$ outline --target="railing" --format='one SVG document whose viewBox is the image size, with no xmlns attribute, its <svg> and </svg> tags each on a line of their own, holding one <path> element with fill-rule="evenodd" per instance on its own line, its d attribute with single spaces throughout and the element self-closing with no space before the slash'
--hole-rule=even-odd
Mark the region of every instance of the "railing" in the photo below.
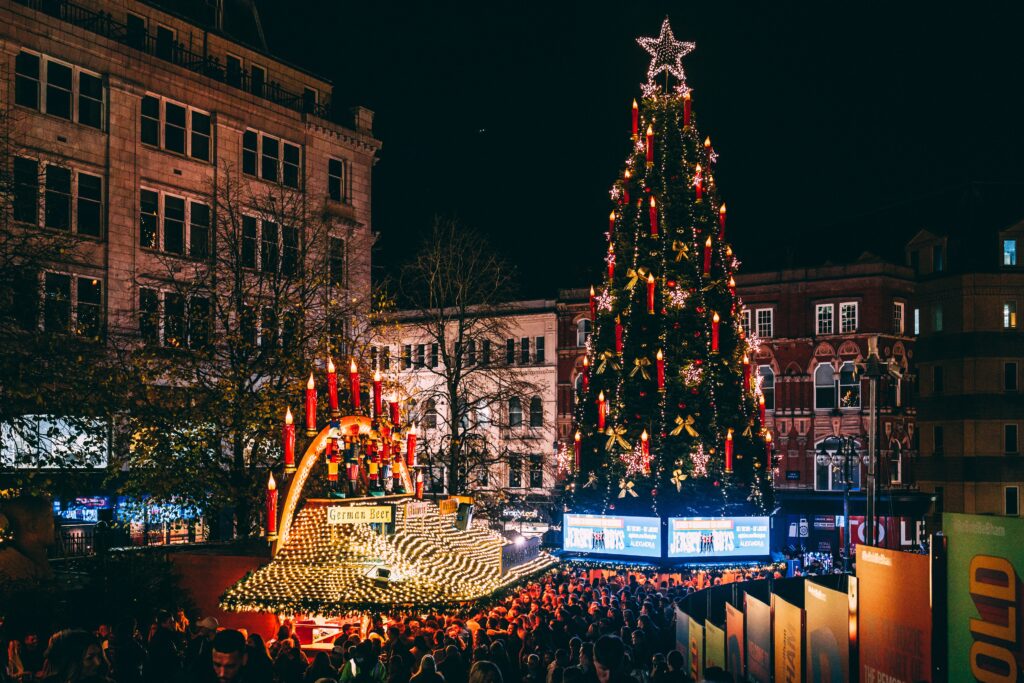
<svg viewBox="0 0 1024 683">
<path fill-rule="evenodd" d="M 97 12 L 65 0 L 14 0 L 19 4 L 44 13 L 195 72 L 293 110 L 348 125 L 349 121 L 336 118 L 329 103 L 316 102 L 302 95 L 287 90 L 274 81 L 265 82 L 241 71 L 228 70 L 218 57 L 195 52 L 179 42 L 160 39 L 144 30 L 134 30 L 129 26 L 114 19 L 110 13 L 101 11 Z"/>
</svg>

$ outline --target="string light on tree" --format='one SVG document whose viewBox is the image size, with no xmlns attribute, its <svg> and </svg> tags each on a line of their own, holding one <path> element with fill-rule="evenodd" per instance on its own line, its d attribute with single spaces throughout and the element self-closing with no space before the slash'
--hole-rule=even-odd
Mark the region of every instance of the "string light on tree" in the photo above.
<svg viewBox="0 0 1024 683">
<path fill-rule="evenodd" d="M 692 464 L 694 477 L 703 477 L 707 476 L 707 467 L 710 457 L 704 450 L 702 444 L 698 444 L 696 448 L 690 455 L 690 459 Z"/>
<path fill-rule="evenodd" d="M 667 16 L 662 23 L 660 35 L 656 38 L 642 37 L 637 39 L 638 44 L 651 55 L 652 59 L 647 72 L 647 85 L 656 87 L 654 82 L 659 73 L 670 74 L 675 77 L 682 92 L 686 92 L 686 78 L 681 59 L 695 49 L 695 43 L 676 41 Z"/>
</svg>

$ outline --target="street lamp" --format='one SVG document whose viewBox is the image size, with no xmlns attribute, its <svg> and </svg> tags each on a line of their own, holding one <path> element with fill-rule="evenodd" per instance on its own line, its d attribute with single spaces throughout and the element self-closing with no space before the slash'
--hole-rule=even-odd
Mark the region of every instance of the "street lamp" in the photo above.
<svg viewBox="0 0 1024 683">
<path fill-rule="evenodd" d="M 853 437 L 840 435 L 841 411 L 834 409 L 831 416 L 831 423 L 833 435 L 823 440 L 816 456 L 817 465 L 827 466 L 834 472 L 840 472 L 843 489 L 843 515 L 844 521 L 843 566 L 844 573 L 848 573 L 849 569 L 850 543 L 850 534 L 849 497 L 851 486 L 854 480 L 854 466 L 859 466 L 859 460 L 856 441 Z"/>
</svg>

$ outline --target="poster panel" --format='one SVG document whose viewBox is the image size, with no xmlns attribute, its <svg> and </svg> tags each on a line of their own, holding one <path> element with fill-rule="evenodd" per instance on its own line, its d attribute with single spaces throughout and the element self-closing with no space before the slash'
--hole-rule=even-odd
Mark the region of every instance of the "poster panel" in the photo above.
<svg viewBox="0 0 1024 683">
<path fill-rule="evenodd" d="M 753 683 L 771 683 L 772 673 L 772 629 L 771 606 L 749 595 L 745 595 L 744 611 L 746 623 L 746 658 L 747 680 Z"/>
<path fill-rule="evenodd" d="M 860 592 L 858 629 L 860 660 L 859 681 L 863 683 L 886 680 L 896 683 L 931 682 L 932 611 L 930 601 L 930 561 L 927 555 L 863 546 L 857 546 L 856 569 Z"/>
<path fill-rule="evenodd" d="M 726 670 L 731 674 L 732 680 L 736 682 L 745 680 L 744 661 L 744 613 L 727 602 L 726 607 Z"/>
<path fill-rule="evenodd" d="M 1024 520 L 1018 518 L 996 517 L 944 513 L 943 530 L 947 538 L 948 681 L 1020 681 L 1024 666 L 1022 659 L 1024 632 L 1020 627 L 1020 616 L 1024 610 L 1020 574 L 1024 566 Z"/>
<path fill-rule="evenodd" d="M 824 587 L 806 579 L 804 585 L 804 601 L 806 617 L 806 680 L 810 683 L 826 683 L 849 680 L 849 650 L 850 620 L 849 599 L 846 593 Z"/>
<path fill-rule="evenodd" d="M 565 514 L 563 522 L 563 549 L 567 551 L 638 557 L 661 557 L 661 520 L 656 517 L 638 517 L 626 516 Z"/>
<path fill-rule="evenodd" d="M 775 683 L 802 683 L 803 669 L 802 654 L 803 610 L 773 594 L 772 598 Z"/>
<path fill-rule="evenodd" d="M 715 667 L 725 670 L 725 631 L 708 620 L 705 620 L 705 670 Z"/>
<path fill-rule="evenodd" d="M 675 619 L 676 649 L 682 653 L 684 660 L 684 670 L 688 670 L 689 640 L 689 616 L 677 607 L 675 609 Z"/>
<path fill-rule="evenodd" d="M 704 628 L 700 623 L 691 617 L 688 617 L 689 621 L 689 641 L 690 645 L 689 658 L 689 669 L 691 677 L 696 681 L 703 680 L 704 665 Z"/>
<path fill-rule="evenodd" d="M 682 518 L 672 517 L 668 523 L 668 558 L 694 558 L 763 556 L 770 554 L 770 523 L 768 517 L 726 517 L 704 518 Z"/>
</svg>

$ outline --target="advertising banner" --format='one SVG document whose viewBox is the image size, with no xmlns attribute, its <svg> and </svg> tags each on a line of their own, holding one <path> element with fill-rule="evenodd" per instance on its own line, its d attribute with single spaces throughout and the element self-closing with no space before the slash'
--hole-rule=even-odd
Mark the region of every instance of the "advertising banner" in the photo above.
<svg viewBox="0 0 1024 683">
<path fill-rule="evenodd" d="M 690 674 L 694 681 L 698 681 L 703 679 L 704 666 L 704 629 L 702 625 L 691 617 L 688 617 L 689 623 L 689 668 Z"/>
<path fill-rule="evenodd" d="M 802 649 L 803 621 L 803 610 L 773 594 L 771 598 L 772 602 L 773 622 L 775 683 L 802 683 L 803 672 Z M 839 678 L 840 682 L 845 678 Z"/>
<path fill-rule="evenodd" d="M 1024 668 L 1022 658 L 1024 631 L 1020 626 L 1020 616 L 1024 611 L 1020 574 L 1024 567 L 1024 520 L 1017 518 L 994 517 L 945 513 L 943 517 L 943 530 L 947 538 L 948 681 L 1019 681 Z"/>
<path fill-rule="evenodd" d="M 706 619 L 705 622 L 705 670 L 715 667 L 725 670 L 725 631 Z"/>
<path fill-rule="evenodd" d="M 805 580 L 804 587 L 806 622 L 806 682 L 811 683 L 826 683 L 849 680 L 849 651 L 850 619 L 849 598 L 845 592 L 839 592 Z"/>
<path fill-rule="evenodd" d="M 858 545 L 856 556 L 856 570 L 860 591 L 858 629 L 860 661 L 859 683 L 873 683 L 880 680 L 902 683 L 931 682 L 932 609 L 930 603 L 930 558 L 924 555 Z"/>
<path fill-rule="evenodd" d="M 327 508 L 327 525 L 333 525 L 358 524 L 389 523 L 393 521 L 393 507 L 389 505 L 382 506 L 332 506 Z"/>
<path fill-rule="evenodd" d="M 717 518 L 669 518 L 669 536 L 668 558 L 688 557 L 724 557 L 761 556 L 770 554 L 769 537 L 769 517 L 721 517 Z"/>
<path fill-rule="evenodd" d="M 689 644 L 689 617 L 676 606 L 675 613 L 676 649 L 682 653 L 684 660 L 684 670 L 688 670 Z"/>
<path fill-rule="evenodd" d="M 772 675 L 772 622 L 770 605 L 763 602 L 749 595 L 744 595 L 744 610 L 746 625 L 746 657 L 747 679 L 754 683 L 771 683 Z"/>
<path fill-rule="evenodd" d="M 563 549 L 568 551 L 639 557 L 661 557 L 661 524 L 659 518 L 622 516 L 565 514 L 563 526 Z"/>
<path fill-rule="evenodd" d="M 726 670 L 732 675 L 732 680 L 737 682 L 745 680 L 744 661 L 744 613 L 727 602 L 726 607 Z"/>
</svg>

